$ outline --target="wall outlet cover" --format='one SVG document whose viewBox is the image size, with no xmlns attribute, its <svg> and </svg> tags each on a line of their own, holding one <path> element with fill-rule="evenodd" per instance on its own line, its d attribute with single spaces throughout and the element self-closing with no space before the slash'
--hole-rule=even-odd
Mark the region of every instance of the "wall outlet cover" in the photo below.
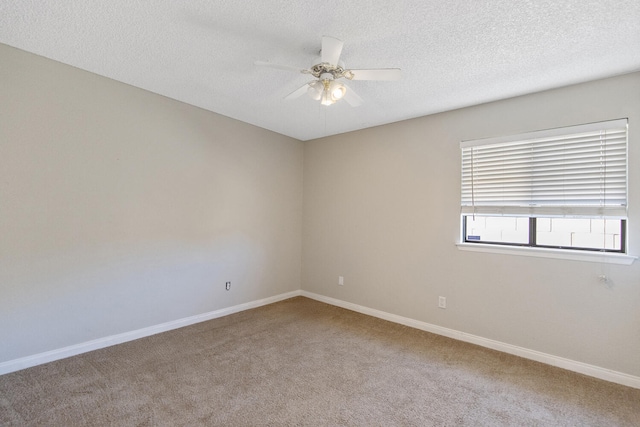
<svg viewBox="0 0 640 427">
<path fill-rule="evenodd" d="M 446 308 L 446 297 L 440 296 L 438 300 L 438 307 L 443 309 Z"/>
</svg>

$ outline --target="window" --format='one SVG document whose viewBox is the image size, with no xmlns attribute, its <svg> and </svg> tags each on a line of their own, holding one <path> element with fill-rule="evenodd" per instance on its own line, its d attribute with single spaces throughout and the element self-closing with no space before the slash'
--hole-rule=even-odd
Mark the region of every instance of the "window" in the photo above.
<svg viewBox="0 0 640 427">
<path fill-rule="evenodd" d="M 461 198 L 462 235 L 464 242 L 626 253 L 627 185 L 627 119 L 534 132 L 518 135 L 462 142 L 462 175 Z"/>
</svg>

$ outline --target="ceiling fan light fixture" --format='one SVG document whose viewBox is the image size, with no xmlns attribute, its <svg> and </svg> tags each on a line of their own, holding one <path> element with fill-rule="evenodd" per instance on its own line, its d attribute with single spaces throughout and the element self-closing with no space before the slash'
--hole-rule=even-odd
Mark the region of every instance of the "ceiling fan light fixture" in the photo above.
<svg viewBox="0 0 640 427">
<path fill-rule="evenodd" d="M 321 104 L 325 106 L 329 106 L 335 103 L 336 101 L 332 98 L 330 92 L 329 94 L 328 90 L 324 90 L 322 94 Z"/>
<path fill-rule="evenodd" d="M 331 79 L 322 79 L 310 85 L 309 95 L 316 100 L 320 100 L 322 105 L 328 106 L 343 98 L 346 93 L 346 86 Z"/>
<path fill-rule="evenodd" d="M 331 86 L 331 95 L 332 99 L 337 100 L 335 101 L 342 99 L 346 93 L 346 88 L 343 84 L 339 83 L 333 82 Z"/>
<path fill-rule="evenodd" d="M 314 82 L 309 84 L 309 87 L 307 91 L 308 95 L 313 99 L 317 101 L 321 99 L 323 93 L 324 87 L 321 81 L 316 81 Z"/>
<path fill-rule="evenodd" d="M 336 101 L 332 96 L 332 87 L 333 81 L 325 78 L 317 82 L 321 83 L 323 90 L 322 89 L 321 103 L 322 105 L 329 106 L 335 103 Z"/>
</svg>

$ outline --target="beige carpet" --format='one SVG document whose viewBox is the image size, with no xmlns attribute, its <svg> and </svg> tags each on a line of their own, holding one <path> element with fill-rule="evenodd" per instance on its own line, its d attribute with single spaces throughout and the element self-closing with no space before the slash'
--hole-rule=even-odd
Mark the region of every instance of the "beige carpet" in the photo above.
<svg viewBox="0 0 640 427">
<path fill-rule="evenodd" d="M 640 391 L 395 324 L 299 297 L 289 300 L 6 375 L 0 377 L 0 426 L 71 426 L 75 425 L 162 426 L 203 425 L 242 426 L 473 426 L 528 425 L 595 426 L 640 425 Z"/>
</svg>

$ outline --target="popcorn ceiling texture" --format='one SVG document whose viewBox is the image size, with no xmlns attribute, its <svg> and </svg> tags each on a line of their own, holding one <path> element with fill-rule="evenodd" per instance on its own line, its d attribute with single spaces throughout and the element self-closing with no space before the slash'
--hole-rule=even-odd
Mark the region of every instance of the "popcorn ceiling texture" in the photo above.
<svg viewBox="0 0 640 427">
<path fill-rule="evenodd" d="M 399 1 L 359 0 L 346 1 L 326 0 L 322 2 L 271 0 L 248 2 L 217 0 L 179 2 L 164 0 L 148 2 L 120 0 L 106 2 L 73 0 L 17 1 L 0 0 L 0 42 L 267 129 L 303 140 L 311 139 L 633 71 L 640 70 L 640 0 L 498 0 L 490 1 L 460 0 L 444 2 L 440 0 Z M 254 66 L 255 59 L 306 68 L 316 63 L 322 35 L 330 35 L 345 41 L 342 58 L 347 68 L 402 68 L 403 80 L 395 82 L 352 81 L 349 85 L 366 103 L 355 109 L 342 102 L 327 108 L 305 96 L 288 102 L 282 98 L 311 79 L 306 75 Z"/>
</svg>

